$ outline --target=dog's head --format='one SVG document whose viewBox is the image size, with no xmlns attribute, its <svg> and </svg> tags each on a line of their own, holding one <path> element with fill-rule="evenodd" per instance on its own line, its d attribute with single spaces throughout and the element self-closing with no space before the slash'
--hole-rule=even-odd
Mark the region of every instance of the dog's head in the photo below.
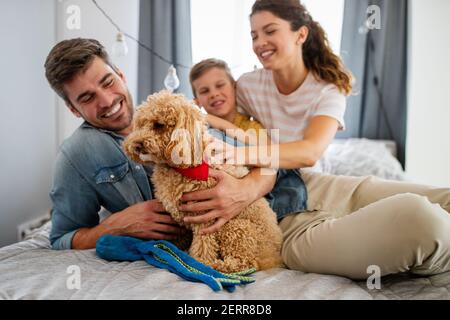
<svg viewBox="0 0 450 320">
<path fill-rule="evenodd" d="M 148 97 L 146 101 L 138 109 L 133 120 L 133 131 L 126 139 L 123 146 L 126 153 L 136 162 L 146 164 L 152 163 L 159 164 L 167 164 L 174 167 L 183 168 L 194 167 L 199 165 L 203 162 L 204 134 L 207 130 L 205 118 L 194 104 L 182 95 L 178 94 L 173 94 L 167 91 L 162 91 Z"/>
</svg>

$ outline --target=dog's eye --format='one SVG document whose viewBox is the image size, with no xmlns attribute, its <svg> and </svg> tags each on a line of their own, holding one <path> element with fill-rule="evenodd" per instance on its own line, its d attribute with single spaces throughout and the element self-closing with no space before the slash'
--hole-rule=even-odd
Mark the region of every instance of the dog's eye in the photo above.
<svg viewBox="0 0 450 320">
<path fill-rule="evenodd" d="M 165 125 L 158 122 L 156 122 L 153 124 L 153 128 L 156 130 L 159 130 L 164 129 Z"/>
</svg>

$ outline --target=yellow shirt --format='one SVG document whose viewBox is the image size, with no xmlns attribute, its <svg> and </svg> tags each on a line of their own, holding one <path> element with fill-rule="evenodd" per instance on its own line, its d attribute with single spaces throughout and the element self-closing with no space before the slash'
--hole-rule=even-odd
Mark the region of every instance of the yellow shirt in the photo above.
<svg viewBox="0 0 450 320">
<path fill-rule="evenodd" d="M 262 125 L 257 121 L 252 119 L 248 116 L 242 114 L 238 112 L 233 122 L 234 125 L 239 128 L 245 131 L 249 130 L 250 129 L 255 129 L 256 133 L 256 134 L 259 138 L 260 130 L 264 129 Z"/>
</svg>

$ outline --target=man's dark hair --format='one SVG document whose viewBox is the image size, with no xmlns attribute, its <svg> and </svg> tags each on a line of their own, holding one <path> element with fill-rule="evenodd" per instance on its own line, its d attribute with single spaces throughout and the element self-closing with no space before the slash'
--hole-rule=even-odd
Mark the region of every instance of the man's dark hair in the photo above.
<svg viewBox="0 0 450 320">
<path fill-rule="evenodd" d="M 50 85 L 53 89 L 68 105 L 72 105 L 66 93 L 64 92 L 63 85 L 74 78 L 78 73 L 86 70 L 91 64 L 95 57 L 99 57 L 117 73 L 117 69 L 110 60 L 109 56 L 103 45 L 101 45 L 99 41 L 92 39 L 75 38 L 77 39 L 63 40 L 53 47 L 48 56 L 45 63 L 45 75 Z"/>
</svg>

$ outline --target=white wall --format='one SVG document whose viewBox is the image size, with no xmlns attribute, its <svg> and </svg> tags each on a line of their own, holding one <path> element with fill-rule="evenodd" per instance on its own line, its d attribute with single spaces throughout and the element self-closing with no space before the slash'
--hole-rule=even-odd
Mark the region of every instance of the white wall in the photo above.
<svg viewBox="0 0 450 320">
<path fill-rule="evenodd" d="M 57 41 L 79 37 L 97 39 L 104 45 L 110 54 L 113 61 L 124 73 L 127 79 L 130 92 L 133 97 L 137 97 L 137 76 L 138 46 L 134 41 L 127 39 L 126 41 L 129 48 L 128 56 L 118 59 L 112 55 L 111 49 L 115 41 L 117 32 L 115 28 L 101 13 L 90 0 L 64 0 L 62 1 L 57 1 Z M 97 0 L 97 2 L 122 30 L 138 39 L 139 25 L 139 0 Z M 74 117 L 65 106 L 64 102 L 60 99 L 58 99 L 59 141 L 60 143 L 72 133 L 80 124 L 81 120 Z M 72 12 L 66 12 L 70 6 L 77 6 L 80 10 L 80 16 L 81 20 L 80 29 L 68 29 L 67 24 L 68 20 L 72 21 Z"/>
<path fill-rule="evenodd" d="M 345 0 L 302 0 L 301 2 L 305 5 L 307 10 L 309 11 L 313 18 L 315 20 L 320 23 L 323 28 L 327 34 L 329 42 L 332 48 L 335 53 L 340 54 L 341 43 L 343 22 L 344 16 L 344 12 Z"/>
<path fill-rule="evenodd" d="M 255 65 L 260 67 L 260 63 L 252 50 L 249 17 L 254 0 L 191 0 L 191 22 L 193 63 L 197 63 L 204 59 L 213 58 L 218 58 L 226 61 L 230 68 L 233 75 L 236 79 L 245 72 L 252 71 Z M 220 14 L 211 14 L 214 12 L 220 12 Z"/>
<path fill-rule="evenodd" d="M 0 108 L 2 116 L 0 122 L 1 149 L 0 184 L 0 247 L 17 241 L 17 225 L 43 215 L 51 206 L 49 195 L 52 183 L 54 161 L 58 147 L 64 138 L 68 137 L 80 123 L 67 109 L 64 104 L 49 87 L 44 74 L 44 62 L 51 48 L 60 40 L 77 37 L 90 37 L 98 39 L 110 50 L 115 40 L 116 30 L 89 0 L 0 0 L 0 39 L 2 40 L 0 66 Z M 96 0 L 125 32 L 137 37 L 139 20 L 139 0 Z M 130 50 L 128 56 L 114 62 L 125 72 L 131 94 L 135 97 L 137 89 L 137 45 L 131 41 L 127 41 Z M 81 30 L 69 30 L 65 24 L 70 15 L 65 11 L 69 5 L 79 6 L 81 15 Z"/>
<path fill-rule="evenodd" d="M 445 187 L 450 187 L 450 99 L 449 95 L 450 85 L 450 38 L 448 34 L 450 27 L 448 16 L 450 12 L 450 0 L 412 0 L 411 5 L 410 25 L 409 72 L 408 117 L 406 160 L 406 164 L 408 176 L 416 182 Z"/>
<path fill-rule="evenodd" d="M 51 184 L 52 166 L 56 148 L 56 127 L 55 98 L 45 79 L 43 65 L 49 49 L 55 41 L 55 0 L 1 0 L 0 5 L 0 37 L 1 41 L 0 78 L 0 108 L 1 112 L 0 123 L 1 150 L 0 181 L 0 247 L 16 241 L 16 226 L 30 219 L 43 215 L 50 206 L 48 194 Z"/>
</svg>

